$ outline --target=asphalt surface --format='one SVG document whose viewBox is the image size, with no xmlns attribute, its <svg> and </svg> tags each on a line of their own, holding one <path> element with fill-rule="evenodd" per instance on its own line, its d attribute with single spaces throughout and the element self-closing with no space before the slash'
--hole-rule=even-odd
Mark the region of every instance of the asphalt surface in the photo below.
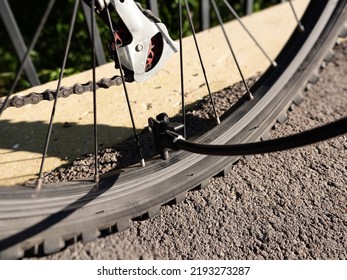
<svg viewBox="0 0 347 280">
<path fill-rule="evenodd" d="M 302 148 L 279 153 L 255 156 L 238 161 L 227 176 L 211 179 L 210 184 L 203 190 L 190 192 L 181 204 L 162 207 L 159 215 L 149 220 L 138 222 L 132 222 L 130 229 L 121 233 L 110 235 L 87 244 L 78 243 L 70 246 L 63 251 L 40 259 L 347 259 L 347 135 L 327 141 Z M 288 122 L 282 125 L 277 123 L 271 134 L 276 137 L 306 130 L 347 116 L 347 41 L 336 47 L 336 58 L 322 69 L 320 81 L 311 87 L 304 102 L 299 106 L 293 106 L 288 113 Z"/>
</svg>

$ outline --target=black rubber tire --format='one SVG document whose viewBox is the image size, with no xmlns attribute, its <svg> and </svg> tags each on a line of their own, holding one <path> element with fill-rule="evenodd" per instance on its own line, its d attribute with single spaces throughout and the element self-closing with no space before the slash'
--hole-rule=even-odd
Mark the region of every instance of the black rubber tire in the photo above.
<svg viewBox="0 0 347 280">
<path fill-rule="evenodd" d="M 174 152 L 168 161 L 155 160 L 143 168 L 130 168 L 105 176 L 97 187 L 91 181 L 81 181 L 47 185 L 39 192 L 23 187 L 0 188 L 0 259 L 14 259 L 23 257 L 26 252 L 33 254 L 49 254 L 59 251 L 72 241 L 81 240 L 85 242 L 93 240 L 104 233 L 110 233 L 123 230 L 128 227 L 131 219 L 146 218 L 157 214 L 161 205 L 172 202 L 179 202 L 188 190 L 205 187 L 210 177 L 228 172 L 238 157 L 219 157 L 199 155 L 182 152 Z M 196 140 L 201 143 L 227 144 L 257 141 L 268 132 L 278 119 L 283 121 L 287 110 L 293 102 L 299 103 L 302 98 L 302 92 L 313 74 L 320 66 L 327 52 L 332 49 L 335 41 L 345 23 L 347 17 L 346 0 L 339 1 L 331 0 L 316 0 L 311 2 L 302 20 L 306 32 L 295 31 L 293 35 L 277 59 L 278 67 L 269 69 L 252 88 L 254 99 L 250 101 L 243 98 L 223 116 L 221 125 L 216 126 Z"/>
</svg>

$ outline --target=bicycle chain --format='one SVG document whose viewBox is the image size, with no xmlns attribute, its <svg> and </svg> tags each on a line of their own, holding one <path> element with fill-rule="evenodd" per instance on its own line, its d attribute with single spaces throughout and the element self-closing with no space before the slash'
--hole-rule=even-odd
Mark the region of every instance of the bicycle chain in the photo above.
<svg viewBox="0 0 347 280">
<path fill-rule="evenodd" d="M 57 91 L 48 89 L 43 92 L 39 93 L 33 92 L 25 96 L 21 96 L 17 95 L 13 97 L 8 100 L 7 104 L 4 105 L 5 101 L 0 101 L 0 109 L 4 106 L 3 111 L 10 107 L 20 108 L 26 105 L 35 105 L 44 100 L 49 101 L 55 100 Z M 88 82 L 83 84 L 78 83 L 70 87 L 61 86 L 58 92 L 58 98 L 66 98 L 73 94 L 81 95 L 87 92 L 93 92 L 93 81 Z M 95 86 L 96 90 L 102 88 L 107 89 L 113 86 L 118 86 L 122 85 L 122 77 L 117 75 L 111 78 L 103 78 L 96 82 Z M 130 82 L 132 81 L 131 77 L 125 77 L 125 82 Z"/>
<path fill-rule="evenodd" d="M 49 101 L 55 100 L 56 94 L 56 90 L 49 90 L 39 93 L 33 92 L 25 96 L 17 95 L 11 98 L 7 102 L 4 100 L 0 100 L 0 107 L 3 111 L 10 107 L 20 108 L 26 105 L 35 105 L 44 100 Z M 87 92 L 93 92 L 93 82 L 89 81 L 89 82 L 82 84 L 78 83 L 70 87 L 61 86 L 58 92 L 58 98 L 67 98 L 72 94 L 81 95 Z M 113 86 L 118 86 L 122 85 L 122 77 L 118 75 L 111 78 L 103 78 L 96 82 L 96 91 L 100 88 L 108 89 Z M 136 2 L 137 5 L 141 11 L 146 17 L 155 22 L 159 23 L 161 20 L 154 15 L 151 10 L 146 9 L 142 7 L 140 3 Z M 133 78 L 129 76 L 125 76 L 125 82 L 133 82 Z"/>
</svg>

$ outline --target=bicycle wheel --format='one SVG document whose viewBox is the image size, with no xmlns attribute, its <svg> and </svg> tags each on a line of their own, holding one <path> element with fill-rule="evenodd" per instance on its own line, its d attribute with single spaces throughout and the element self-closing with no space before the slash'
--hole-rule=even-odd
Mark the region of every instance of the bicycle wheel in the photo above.
<svg viewBox="0 0 347 280">
<path fill-rule="evenodd" d="M 178 202 L 189 190 L 203 187 L 211 177 L 228 172 L 237 157 L 219 157 L 199 155 L 179 151 L 172 154 L 167 161 L 154 160 L 142 168 L 128 168 L 103 176 L 97 186 L 89 180 L 58 183 L 47 185 L 40 192 L 19 186 L 0 189 L 0 255 L 2 259 L 17 258 L 23 257 L 25 252 L 49 254 L 60 250 L 72 241 L 81 240 L 85 243 L 96 238 L 103 232 L 109 233 L 123 230 L 128 227 L 131 219 L 150 217 L 157 214 L 161 205 L 171 202 Z M 327 53 L 332 47 L 344 24 L 347 13 L 346 1 L 333 1 L 318 0 L 310 2 L 301 20 L 306 32 L 296 30 L 277 58 L 278 67 L 270 67 L 251 89 L 254 98 L 250 101 L 245 95 L 221 117 L 221 124 L 214 127 L 194 140 L 200 143 L 226 144 L 252 142 L 260 139 L 278 120 L 282 121 L 286 111 L 293 101 L 298 103 L 302 97 L 301 93 L 314 72 L 319 68 Z"/>
</svg>

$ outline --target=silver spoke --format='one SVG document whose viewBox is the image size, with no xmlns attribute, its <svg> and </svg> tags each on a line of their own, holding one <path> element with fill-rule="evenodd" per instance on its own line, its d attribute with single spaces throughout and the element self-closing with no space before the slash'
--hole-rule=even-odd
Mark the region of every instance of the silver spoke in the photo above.
<svg viewBox="0 0 347 280">
<path fill-rule="evenodd" d="M 191 13 L 188 2 L 187 0 L 183 0 L 185 1 L 185 6 L 189 23 L 191 31 L 192 31 L 194 41 L 199 59 L 204 77 L 206 86 L 211 100 L 211 104 L 214 112 L 217 124 L 220 124 L 220 119 L 216 110 L 216 107 L 213 98 L 209 83 L 207 77 L 207 75 L 202 58 L 200 50 L 196 36 L 196 34 L 194 26 L 192 19 Z"/>
<path fill-rule="evenodd" d="M 233 15 L 235 17 L 242 27 L 254 42 L 260 50 L 269 61 L 274 67 L 277 67 L 277 65 L 276 61 L 272 60 L 265 50 L 264 49 L 259 43 L 253 35 L 245 25 L 242 20 L 239 16 L 235 10 L 229 3 L 227 0 L 223 0 L 225 4 Z"/>
<path fill-rule="evenodd" d="M 301 32 L 304 32 L 305 30 L 305 29 L 300 20 L 298 17 L 297 13 L 296 13 L 295 9 L 291 0 L 288 0 L 290 6 L 293 12 L 295 18 L 297 22 L 298 27 Z"/>
<path fill-rule="evenodd" d="M 118 46 L 114 35 L 115 33 L 113 26 L 112 20 L 108 9 L 106 9 L 108 20 L 109 26 L 112 34 L 113 42 L 115 46 L 116 57 L 115 58 L 119 67 L 121 77 L 124 91 L 126 99 L 130 117 L 132 125 L 133 132 L 138 150 L 138 151 L 140 158 L 141 164 L 144 168 L 145 162 L 142 151 L 138 135 L 136 129 L 136 127 L 132 110 L 131 106 L 128 92 L 125 79 L 123 68 L 121 62 L 119 58 Z"/>
<path fill-rule="evenodd" d="M 70 47 L 72 36 L 75 24 L 78 9 L 79 1 L 80 0 L 76 0 L 70 25 L 70 28 L 67 42 L 62 66 L 60 72 L 57 88 L 56 90 L 54 102 L 51 115 L 49 126 L 46 138 L 44 149 L 42 156 L 41 164 L 37 183 L 36 188 L 36 190 L 40 190 L 42 187 L 43 179 L 42 179 L 45 162 L 47 155 L 50 140 L 52 131 L 54 118 L 58 99 L 59 91 L 64 73 L 65 68 L 68 55 Z"/>
<path fill-rule="evenodd" d="M 95 163 L 94 167 L 95 169 L 94 180 L 97 184 L 99 182 L 99 178 L 98 157 L 98 133 L 97 118 L 96 85 L 96 57 L 95 38 L 95 34 L 96 22 L 94 10 L 95 4 L 95 0 L 92 0 L 91 17 L 91 23 L 92 55 L 92 61 L 93 67 L 92 71 L 93 81 L 93 104 L 94 126 L 94 151 Z"/>
<path fill-rule="evenodd" d="M 247 93 L 249 99 L 253 99 L 253 94 L 251 93 L 243 74 L 240 66 L 228 36 L 224 27 L 224 23 L 221 16 L 218 8 L 214 0 L 211 0 L 213 6 L 215 11 L 222 30 L 230 50 L 233 57 L 238 70 L 243 82 L 246 89 Z"/>
<path fill-rule="evenodd" d="M 185 139 L 187 134 L 186 123 L 186 117 L 185 98 L 184 79 L 184 71 L 183 52 L 183 42 L 182 44 L 183 38 L 183 19 L 182 4 L 182 0 L 179 0 L 179 34 L 180 54 L 180 72 L 181 92 L 182 114 L 184 128 L 183 135 Z"/>
<path fill-rule="evenodd" d="M 0 117 L 7 106 L 10 98 L 14 91 L 19 81 L 21 75 L 27 62 L 29 56 L 35 46 L 45 24 L 55 3 L 55 0 L 51 0 L 48 4 L 44 14 L 35 33 L 32 41 L 21 63 L 21 65 L 16 74 L 16 76 L 8 94 L 4 102 L 2 107 L 0 109 Z"/>
</svg>

